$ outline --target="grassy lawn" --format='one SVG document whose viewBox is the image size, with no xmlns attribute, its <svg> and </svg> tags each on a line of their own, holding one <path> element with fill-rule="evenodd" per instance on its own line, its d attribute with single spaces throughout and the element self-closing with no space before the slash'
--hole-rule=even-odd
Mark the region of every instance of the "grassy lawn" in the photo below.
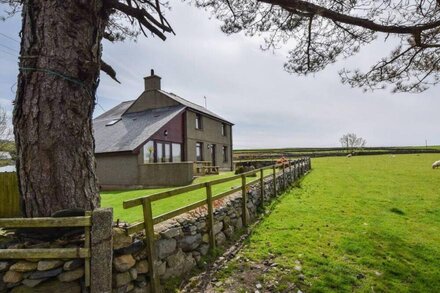
<svg viewBox="0 0 440 293">
<path fill-rule="evenodd" d="M 157 189 L 128 190 L 114 191 L 107 191 L 101 192 L 101 205 L 104 207 L 113 207 L 114 218 L 131 223 L 143 219 L 142 208 L 138 207 L 124 210 L 122 205 L 123 201 L 156 193 L 172 189 L 173 188 L 161 188 Z M 168 212 L 200 200 L 206 197 L 205 189 L 201 189 L 154 202 L 153 203 L 153 215 L 159 215 Z M 237 179 L 235 180 L 212 186 L 213 194 L 214 195 L 221 193 L 230 189 L 241 185 L 241 179 Z M 225 172 L 218 175 L 199 177 L 194 180 L 193 184 L 201 183 L 227 177 L 234 176 L 233 172 Z M 248 177 L 247 182 L 260 178 L 259 177 Z M 265 170 L 265 175 L 271 174 L 271 170 Z"/>
<path fill-rule="evenodd" d="M 440 292 L 440 170 L 431 170 L 431 162 L 440 159 L 440 154 L 422 154 L 424 155 L 366 156 L 347 158 L 321 158 L 312 160 L 313 170 L 301 183 L 301 188 L 293 189 L 274 205 L 272 213 L 264 219 L 254 231 L 243 250 L 239 254 L 240 258 L 234 260 L 216 276 L 221 282 L 217 291 L 230 290 L 237 292 L 253 292 L 257 282 L 263 284 L 263 293 L 269 284 L 287 292 L 295 292 L 299 288 L 304 292 Z M 264 272 L 258 269 L 269 259 L 279 265 Z"/>
</svg>

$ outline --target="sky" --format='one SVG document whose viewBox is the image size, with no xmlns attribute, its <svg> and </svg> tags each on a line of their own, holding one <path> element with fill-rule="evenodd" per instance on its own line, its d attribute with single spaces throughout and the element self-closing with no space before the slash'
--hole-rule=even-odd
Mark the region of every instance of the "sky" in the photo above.
<svg viewBox="0 0 440 293">
<path fill-rule="evenodd" d="M 274 52 L 260 50 L 261 39 L 240 34 L 228 36 L 220 31 L 220 23 L 207 12 L 178 1 L 171 1 L 172 10 L 165 13 L 177 36 L 169 35 L 165 43 L 156 37 L 140 37 L 137 42 L 128 41 L 114 44 L 104 41 L 102 58 L 116 69 L 120 85 L 102 73 L 97 96 L 98 102 L 94 113 L 95 117 L 124 101 L 137 98 L 144 89 L 143 77 L 149 75 L 151 68 L 162 78 L 162 88 L 203 106 L 206 96 L 208 109 L 234 123 L 233 135 L 234 149 L 255 148 L 309 147 L 339 146 L 339 137 L 348 132 L 353 132 L 366 139 L 368 146 L 392 146 L 425 145 L 425 140 L 431 145 L 440 145 L 440 85 L 420 94 L 393 94 L 388 90 L 365 93 L 360 89 L 342 85 L 337 72 L 344 67 L 366 69 L 392 48 L 392 44 L 379 40 L 362 50 L 358 55 L 330 66 L 320 73 L 304 77 L 289 74 L 282 69 L 286 58 L 287 47 Z M 11 114 L 12 104 L 16 91 L 17 63 L 20 18 L 16 16 L 0 24 L 0 106 L 5 107 Z M 0 5 L 0 15 L 8 7 Z"/>
</svg>

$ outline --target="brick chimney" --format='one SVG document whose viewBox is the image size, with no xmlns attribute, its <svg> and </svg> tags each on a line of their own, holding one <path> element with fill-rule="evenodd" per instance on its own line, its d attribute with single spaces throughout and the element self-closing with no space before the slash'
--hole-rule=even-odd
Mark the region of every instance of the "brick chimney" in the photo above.
<svg viewBox="0 0 440 293">
<path fill-rule="evenodd" d="M 161 77 L 155 74 L 153 69 L 151 69 L 151 75 L 146 77 L 144 77 L 145 87 L 145 91 L 152 90 L 160 90 L 161 88 Z"/>
</svg>

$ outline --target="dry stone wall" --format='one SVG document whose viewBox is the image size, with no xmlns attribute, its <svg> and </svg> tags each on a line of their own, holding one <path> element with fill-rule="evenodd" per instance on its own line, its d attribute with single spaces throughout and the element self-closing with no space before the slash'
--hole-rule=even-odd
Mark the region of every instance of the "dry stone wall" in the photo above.
<svg viewBox="0 0 440 293">
<path fill-rule="evenodd" d="M 26 260 L 0 261 L 0 292 L 12 292 L 16 293 L 23 292 L 61 292 L 65 293 L 85 291 L 84 282 L 84 259 L 63 260 L 59 259 L 52 260 L 38 260 L 30 259 Z"/>
</svg>

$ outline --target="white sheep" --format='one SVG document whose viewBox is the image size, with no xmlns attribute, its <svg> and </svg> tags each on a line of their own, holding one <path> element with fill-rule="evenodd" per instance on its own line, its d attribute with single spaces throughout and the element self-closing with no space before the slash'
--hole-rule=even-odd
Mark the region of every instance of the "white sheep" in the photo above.
<svg viewBox="0 0 440 293">
<path fill-rule="evenodd" d="M 345 156 L 348 158 L 352 157 L 352 154 L 350 152 L 349 154 Z"/>
<path fill-rule="evenodd" d="M 433 169 L 438 168 L 440 167 L 440 160 L 437 161 L 432 164 L 432 167 Z"/>
</svg>

